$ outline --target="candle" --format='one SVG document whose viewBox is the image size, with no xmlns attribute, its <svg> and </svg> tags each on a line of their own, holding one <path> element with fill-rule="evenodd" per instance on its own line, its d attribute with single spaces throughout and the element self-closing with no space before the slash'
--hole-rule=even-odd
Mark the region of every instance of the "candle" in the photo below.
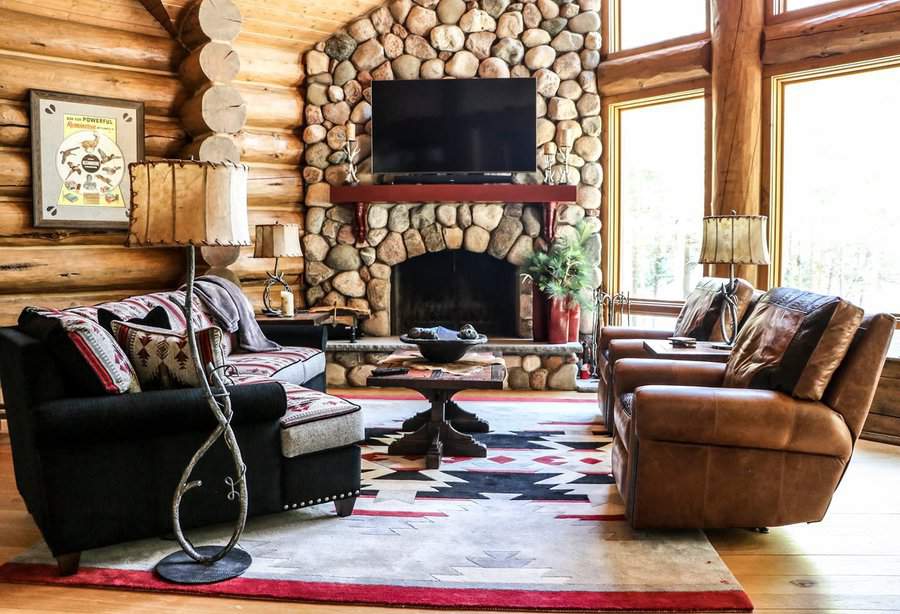
<svg viewBox="0 0 900 614">
<path fill-rule="evenodd" d="M 546 155 L 553 155 L 554 153 L 553 143 L 549 142 L 543 145 L 543 153 Z"/>
<path fill-rule="evenodd" d="M 283 290 L 280 294 L 282 315 L 286 317 L 294 317 L 294 296 L 292 292 L 288 290 Z"/>
<path fill-rule="evenodd" d="M 572 128 L 566 128 L 563 132 L 563 136 L 564 142 L 566 147 L 572 147 L 575 139 L 575 130 Z"/>
<path fill-rule="evenodd" d="M 350 121 L 346 126 L 346 136 L 347 140 L 352 142 L 356 140 L 356 125 Z"/>
</svg>

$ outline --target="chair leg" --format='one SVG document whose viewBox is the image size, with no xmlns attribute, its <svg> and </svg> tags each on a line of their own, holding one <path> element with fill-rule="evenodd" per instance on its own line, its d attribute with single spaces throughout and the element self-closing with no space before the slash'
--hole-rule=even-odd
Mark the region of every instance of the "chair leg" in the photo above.
<svg viewBox="0 0 900 614">
<path fill-rule="evenodd" d="M 55 557 L 56 559 L 60 576 L 70 576 L 75 574 L 78 572 L 80 563 L 81 552 L 60 555 Z"/>
<path fill-rule="evenodd" d="M 356 497 L 352 497 L 348 498 L 335 500 L 335 508 L 339 517 L 347 517 L 352 514 L 356 501 Z"/>
</svg>

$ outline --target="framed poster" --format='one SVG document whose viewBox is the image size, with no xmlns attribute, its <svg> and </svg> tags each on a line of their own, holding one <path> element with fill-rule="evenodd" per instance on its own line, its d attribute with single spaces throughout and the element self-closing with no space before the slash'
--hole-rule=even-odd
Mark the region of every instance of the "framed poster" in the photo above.
<svg viewBox="0 0 900 614">
<path fill-rule="evenodd" d="M 34 226 L 109 229 L 127 229 L 130 205 L 130 177 L 127 164 L 144 159 L 144 103 L 98 97 L 32 90 L 30 98 L 32 137 L 32 169 Z"/>
</svg>

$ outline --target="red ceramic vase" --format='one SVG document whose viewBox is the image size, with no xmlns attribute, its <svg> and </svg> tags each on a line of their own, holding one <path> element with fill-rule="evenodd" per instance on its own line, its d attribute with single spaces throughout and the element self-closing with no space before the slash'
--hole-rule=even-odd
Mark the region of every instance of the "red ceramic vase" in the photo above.
<svg viewBox="0 0 900 614">
<path fill-rule="evenodd" d="M 570 318 L 566 299 L 551 298 L 549 309 L 549 316 L 547 324 L 548 332 L 548 341 L 552 344 L 563 344 L 568 342 L 569 335 L 568 331 Z"/>
<path fill-rule="evenodd" d="M 568 317 L 568 342 L 579 342 L 580 317 L 580 304 L 576 301 L 573 300 L 569 302 Z"/>
</svg>

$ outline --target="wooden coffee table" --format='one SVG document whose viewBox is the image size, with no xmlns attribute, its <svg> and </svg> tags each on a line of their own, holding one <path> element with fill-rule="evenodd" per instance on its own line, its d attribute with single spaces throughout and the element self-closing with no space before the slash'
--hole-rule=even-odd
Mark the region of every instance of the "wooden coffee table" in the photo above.
<svg viewBox="0 0 900 614">
<path fill-rule="evenodd" d="M 670 341 L 662 339 L 650 340 L 644 340 L 644 348 L 655 358 L 665 359 L 720 362 L 727 362 L 731 354 L 731 350 L 713 348 L 714 342 L 697 342 L 696 348 L 674 347 Z"/>
<path fill-rule="evenodd" d="M 462 409 L 450 399 L 458 392 L 469 389 L 502 389 L 505 375 L 505 365 L 487 365 L 465 375 L 457 375 L 441 371 L 424 371 L 410 370 L 407 374 L 388 376 L 371 376 L 366 380 L 369 386 L 409 388 L 417 392 L 430 402 L 431 407 L 407 420 L 403 424 L 403 431 L 413 431 L 389 446 L 389 455 L 425 455 L 427 469 L 438 469 L 443 456 L 486 457 L 488 449 L 468 433 L 488 432 L 489 424 L 475 415 Z"/>
</svg>

